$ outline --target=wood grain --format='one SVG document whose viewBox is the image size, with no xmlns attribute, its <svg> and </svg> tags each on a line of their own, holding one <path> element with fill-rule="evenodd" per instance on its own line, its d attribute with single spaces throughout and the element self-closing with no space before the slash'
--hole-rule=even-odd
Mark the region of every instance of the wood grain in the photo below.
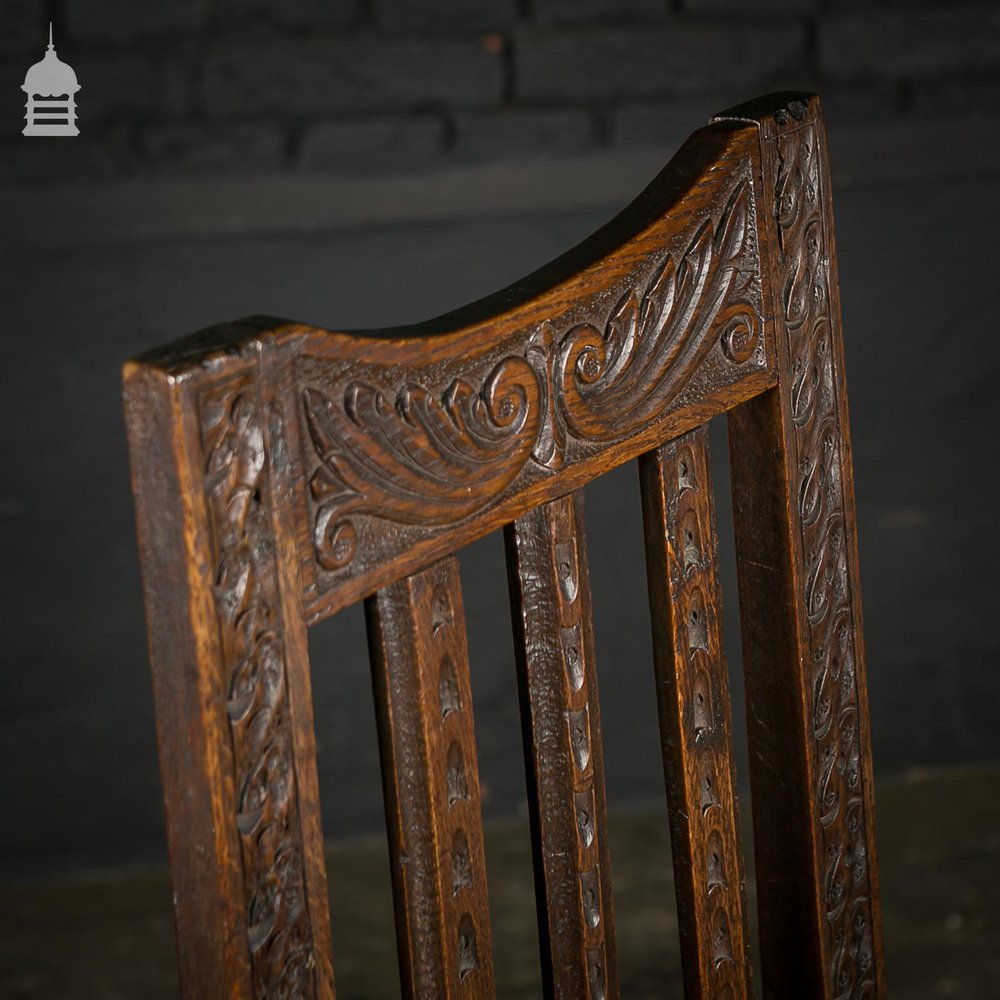
<svg viewBox="0 0 1000 1000">
<path fill-rule="evenodd" d="M 199 379 L 233 351 L 251 352 L 269 344 L 293 368 L 291 393 L 280 400 L 283 422 L 297 425 L 295 511 L 306 612 L 311 624 L 454 551 L 541 503 L 572 491 L 587 481 L 762 391 L 776 380 L 772 346 L 764 335 L 758 224 L 759 145 L 754 127 L 735 124 L 701 129 L 631 206 L 574 250 L 500 293 L 449 315 L 412 327 L 350 335 L 261 317 L 205 332 L 139 359 L 141 363 L 178 378 Z"/>
<path fill-rule="evenodd" d="M 311 700 L 298 564 L 278 542 L 288 527 L 277 511 L 289 512 L 284 485 L 289 469 L 282 428 L 266 401 L 256 359 L 231 358 L 227 369 L 195 388 L 137 367 L 126 372 L 126 399 L 139 521 L 175 900 L 182 989 L 186 996 L 333 996 L 326 881 L 322 863 L 323 840 L 315 807 L 300 808 L 300 787 L 316 788 Z M 172 441 L 168 461 L 150 444 Z"/>
<path fill-rule="evenodd" d="M 686 996 L 719 1000 L 747 1000 L 752 997 L 749 935 L 737 799 L 728 678 L 724 651 L 718 552 L 707 430 L 701 427 L 643 456 L 640 463 L 648 584 L 661 741 L 666 782 Z"/>
<path fill-rule="evenodd" d="M 382 590 L 366 603 L 385 790 L 401 975 L 406 997 L 472 998 L 493 996 L 492 952 L 478 772 L 464 617 L 457 560 L 451 557 Z"/>
<path fill-rule="evenodd" d="M 601 999 L 618 997 L 610 859 L 608 848 L 603 756 L 581 491 L 537 507 L 517 520 L 505 531 L 525 750 L 544 986 L 547 997 Z"/>
<path fill-rule="evenodd" d="M 850 445 L 826 139 L 817 99 L 804 95 L 787 95 L 766 105 L 754 104 L 725 113 L 760 123 L 765 188 L 772 196 L 771 226 L 778 253 L 771 256 L 780 385 L 732 413 L 730 435 L 747 694 L 764 987 L 773 995 L 850 1000 L 885 996 L 875 845 L 871 758 Z"/>
</svg>

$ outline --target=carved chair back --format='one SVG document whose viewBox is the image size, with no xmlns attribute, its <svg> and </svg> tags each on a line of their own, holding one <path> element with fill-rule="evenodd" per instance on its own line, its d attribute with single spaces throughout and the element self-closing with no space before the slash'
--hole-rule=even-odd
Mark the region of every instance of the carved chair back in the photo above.
<svg viewBox="0 0 1000 1000">
<path fill-rule="evenodd" d="M 493 962 L 466 638 L 456 548 L 500 526 L 505 533 L 524 733 L 544 988 L 550 997 L 617 997 L 618 985 L 602 749 L 581 487 L 610 468 L 637 459 L 641 482 L 654 665 L 687 997 L 750 998 L 749 934 L 720 615 L 715 520 L 705 422 L 728 414 L 746 686 L 763 979 L 766 996 L 828 999 L 884 997 L 854 506 L 829 179 L 819 101 L 810 95 L 778 94 L 726 111 L 698 132 L 629 208 L 577 248 L 508 290 L 426 325 L 354 336 L 261 317 L 207 330 L 126 364 L 125 396 L 155 691 L 182 989 L 185 997 L 333 997 L 334 990 L 306 628 L 354 602 L 365 600 L 382 759 L 403 994 L 422 997 L 492 997 Z"/>
</svg>

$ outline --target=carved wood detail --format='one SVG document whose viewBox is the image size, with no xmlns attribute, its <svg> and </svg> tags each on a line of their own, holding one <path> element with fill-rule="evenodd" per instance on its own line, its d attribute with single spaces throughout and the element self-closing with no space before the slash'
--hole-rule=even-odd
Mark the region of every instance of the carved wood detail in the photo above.
<svg viewBox="0 0 1000 1000">
<path fill-rule="evenodd" d="M 506 539 L 522 711 L 543 971 L 547 995 L 607 1000 L 618 996 L 602 743 L 583 522 L 581 491 L 532 509 L 506 529 Z"/>
<path fill-rule="evenodd" d="M 306 998 L 316 996 L 315 962 L 306 897 L 292 735 L 270 503 L 270 490 L 265 422 L 257 375 L 256 370 L 204 392 L 199 399 L 206 493 L 215 562 L 215 592 L 220 638 L 228 684 L 227 710 L 235 772 L 237 815 L 233 818 L 240 836 L 247 907 L 246 940 L 251 959 L 254 997 Z"/>
<path fill-rule="evenodd" d="M 873 923 L 859 723 L 859 695 L 856 671 L 856 632 L 846 530 L 839 397 L 831 329 L 830 256 L 824 222 L 819 137 L 815 124 L 778 135 L 775 197 L 779 240 L 783 323 L 791 361 L 790 414 L 797 459 L 796 516 L 805 562 L 802 598 L 808 630 L 809 682 L 817 783 L 814 790 L 824 868 L 823 901 L 829 934 L 828 985 L 832 997 L 856 1000 L 875 994 Z"/>
<path fill-rule="evenodd" d="M 457 560 L 451 557 L 383 589 L 367 603 L 389 829 L 400 963 L 405 995 L 449 998 L 493 996 L 493 969 L 485 855 L 469 667 Z"/>
<path fill-rule="evenodd" d="M 322 573 L 335 574 L 349 567 L 367 540 L 366 558 L 392 559 L 396 531 L 365 530 L 370 520 L 420 527 L 454 524 L 496 504 L 507 492 L 552 473 L 574 458 L 595 453 L 642 430 L 675 406 L 709 354 L 716 350 L 731 378 L 766 365 L 762 342 L 760 270 L 752 180 L 745 164 L 720 187 L 707 218 L 642 276 L 632 276 L 609 310 L 606 290 L 579 305 L 579 319 L 558 332 L 556 323 L 544 321 L 485 358 L 447 366 L 449 382 L 442 387 L 439 364 L 410 368 L 365 366 L 365 370 L 311 364 L 300 388 L 315 559 Z"/>
<path fill-rule="evenodd" d="M 748 998 L 753 996 L 750 984 L 750 947 L 733 749 L 728 675 L 724 652 L 718 551 L 707 432 L 703 426 L 643 456 L 640 462 L 648 580 L 661 741 L 668 798 L 686 996 Z"/>
</svg>

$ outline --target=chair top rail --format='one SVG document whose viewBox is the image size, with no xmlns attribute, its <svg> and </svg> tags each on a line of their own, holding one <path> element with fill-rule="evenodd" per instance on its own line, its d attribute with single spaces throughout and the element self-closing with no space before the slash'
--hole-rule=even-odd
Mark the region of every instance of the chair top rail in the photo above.
<svg viewBox="0 0 1000 1000">
<path fill-rule="evenodd" d="M 295 485 L 283 514 L 296 527 L 306 616 L 313 623 L 503 525 L 534 506 L 567 493 L 614 467 L 760 393 L 776 382 L 775 351 L 767 324 L 766 245 L 758 131 L 750 122 L 720 121 L 694 132 L 675 157 L 631 205 L 582 243 L 534 273 L 493 295 L 425 323 L 382 330 L 335 332 L 268 317 L 255 317 L 210 328 L 138 357 L 125 366 L 126 392 L 139 391 L 147 378 L 168 384 L 176 406 L 189 410 L 196 425 L 221 418 L 206 412 L 206 400 L 224 384 L 258 382 L 273 445 L 266 459 L 287 469 Z M 235 404 L 222 418 L 238 425 L 243 409 Z"/>
</svg>

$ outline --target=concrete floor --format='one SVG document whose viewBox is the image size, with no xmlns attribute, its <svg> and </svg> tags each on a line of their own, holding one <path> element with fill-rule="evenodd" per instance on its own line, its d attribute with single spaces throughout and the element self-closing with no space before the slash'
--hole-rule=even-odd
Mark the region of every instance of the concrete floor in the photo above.
<svg viewBox="0 0 1000 1000">
<path fill-rule="evenodd" d="M 940 997 L 989 1000 L 1000 997 L 1000 770 L 917 772 L 878 784 L 877 794 L 885 947 L 889 988 L 894 1000 L 929 1000 Z M 109 872 L 71 879 L 0 887 L 0 996 L 6 1000 L 164 1000 L 177 995 L 167 873 L 158 868 Z M 682 995 L 668 842 L 663 811 L 632 811 L 612 815 L 610 826 L 622 995 L 630 1000 Z M 328 859 L 338 995 L 349 1000 L 380 1000 L 399 995 L 385 840 L 370 837 L 330 844 Z M 529 848 L 525 822 L 508 822 L 488 827 L 487 847 L 498 996 L 513 999 L 539 996 L 539 975 Z"/>
</svg>

